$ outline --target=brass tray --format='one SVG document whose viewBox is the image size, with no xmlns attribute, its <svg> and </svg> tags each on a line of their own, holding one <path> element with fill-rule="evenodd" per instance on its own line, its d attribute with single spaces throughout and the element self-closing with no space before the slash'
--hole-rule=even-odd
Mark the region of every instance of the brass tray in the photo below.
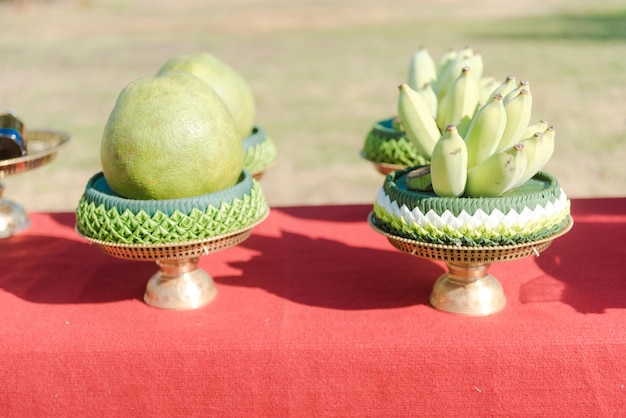
<svg viewBox="0 0 626 418">
<path fill-rule="evenodd" d="M 29 171 L 44 165 L 50 162 L 56 157 L 58 150 L 70 140 L 70 134 L 62 131 L 44 130 L 27 130 L 28 154 L 20 157 L 4 160 L 0 160 L 0 178 Z"/>
<path fill-rule="evenodd" d="M 4 160 L 0 160 L 0 179 L 29 171 L 42 166 L 52 161 L 56 157 L 58 150 L 70 140 L 70 134 L 62 131 L 46 130 L 27 130 L 27 143 L 28 154 L 20 157 Z M 4 238 L 9 237 L 27 228 L 30 223 L 26 210 L 18 204 L 3 197 L 4 185 L 0 183 L 0 238 Z"/>
</svg>

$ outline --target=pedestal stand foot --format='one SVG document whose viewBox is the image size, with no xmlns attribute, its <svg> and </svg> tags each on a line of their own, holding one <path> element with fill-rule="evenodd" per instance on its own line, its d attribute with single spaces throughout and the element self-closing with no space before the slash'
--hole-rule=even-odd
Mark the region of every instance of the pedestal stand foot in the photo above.
<svg viewBox="0 0 626 418">
<path fill-rule="evenodd" d="M 197 267 L 198 257 L 190 258 L 157 260 L 160 270 L 151 277 L 147 285 L 144 297 L 144 301 L 151 306 L 164 309 L 177 310 L 187 310 L 200 308 L 213 300 L 217 293 L 213 280 L 207 272 Z"/>
<path fill-rule="evenodd" d="M 503 309 L 506 304 L 506 298 L 501 285 L 495 277 L 488 273 L 489 263 L 459 263 L 447 262 L 448 272 L 441 276 L 434 285 L 430 298 L 431 305 L 440 310 L 463 315 L 480 316 L 490 315 Z"/>
<path fill-rule="evenodd" d="M 0 198 L 0 238 L 7 238 L 29 227 L 30 223 L 30 220 L 25 210 L 19 205 L 4 198 Z"/>
</svg>

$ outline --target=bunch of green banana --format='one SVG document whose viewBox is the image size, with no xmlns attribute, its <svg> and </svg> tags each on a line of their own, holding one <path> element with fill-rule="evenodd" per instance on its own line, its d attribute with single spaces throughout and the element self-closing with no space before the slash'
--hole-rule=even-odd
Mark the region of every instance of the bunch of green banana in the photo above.
<svg viewBox="0 0 626 418">
<path fill-rule="evenodd" d="M 436 64 L 426 48 L 419 48 L 413 55 L 409 63 L 407 82 L 399 86 L 399 94 L 397 104 L 397 111 L 407 138 L 412 142 L 419 154 L 429 160 L 434 146 L 447 125 L 455 124 L 461 135 L 466 131 L 479 103 L 481 92 L 479 83 L 483 70 L 482 55 L 467 47 L 457 51 L 450 51 Z"/>
<path fill-rule="evenodd" d="M 499 81 L 491 76 L 483 76 L 484 66 L 482 55 L 471 48 L 466 47 L 458 51 L 449 50 L 436 63 L 425 48 L 421 48 L 411 57 L 407 82 L 400 85 L 397 109 L 402 128 L 419 153 L 431 162 L 430 175 L 433 191 L 440 196 L 497 196 L 523 184 L 545 166 L 554 151 L 554 128 L 544 121 L 530 124 L 532 113 L 532 98 L 529 81 L 522 80 L 518 83 L 516 77 L 510 75 Z M 454 149 L 463 149 L 453 157 L 450 152 Z"/>
</svg>

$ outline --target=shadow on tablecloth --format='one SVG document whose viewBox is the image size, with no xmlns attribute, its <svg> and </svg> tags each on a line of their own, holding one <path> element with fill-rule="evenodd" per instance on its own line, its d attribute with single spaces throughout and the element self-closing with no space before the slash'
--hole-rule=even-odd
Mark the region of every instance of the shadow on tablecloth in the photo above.
<svg viewBox="0 0 626 418">
<path fill-rule="evenodd" d="M 301 304 L 344 310 L 383 309 L 421 304 L 426 305 L 434 282 L 445 270 L 438 264 L 401 253 L 390 246 L 385 250 L 348 245 L 341 242 L 323 238 L 311 238 L 298 233 L 282 231 L 280 238 L 255 234 L 240 245 L 260 252 L 249 261 L 232 263 L 234 267 L 241 269 L 242 274 L 235 277 L 215 277 L 215 281 L 221 285 L 256 287 Z"/>
<path fill-rule="evenodd" d="M 613 199 L 576 200 L 572 207 L 575 223 L 571 231 L 564 236 L 555 240 L 549 248 L 536 259 L 536 263 L 547 275 L 532 280 L 522 286 L 520 296 L 523 303 L 560 301 L 568 304 L 581 313 L 603 313 L 607 309 L 626 309 L 626 277 L 622 266 L 626 259 L 626 215 L 617 204 L 620 201 Z"/>
<path fill-rule="evenodd" d="M 0 288 L 22 299 L 37 303 L 59 304 L 64 303 L 103 303 L 131 299 L 142 299 L 147 280 L 157 269 L 154 263 L 136 262 L 118 259 L 102 253 L 96 246 L 75 240 L 57 237 L 33 235 L 18 235 L 0 241 L 0 272 Z"/>
<path fill-rule="evenodd" d="M 303 220 L 314 220 L 328 222 L 350 223 L 355 222 L 367 222 L 367 217 L 369 213 L 373 208 L 373 203 L 370 205 L 356 204 L 336 205 L 329 211 L 323 209 L 323 207 L 313 205 L 309 206 L 278 207 L 271 208 L 289 216 Z"/>
</svg>

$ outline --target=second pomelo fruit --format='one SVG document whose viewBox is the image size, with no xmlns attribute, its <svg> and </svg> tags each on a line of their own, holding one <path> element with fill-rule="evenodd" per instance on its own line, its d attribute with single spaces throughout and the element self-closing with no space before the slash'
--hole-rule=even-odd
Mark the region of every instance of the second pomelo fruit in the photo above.
<svg viewBox="0 0 626 418">
<path fill-rule="evenodd" d="M 230 113 L 221 99 L 208 85 L 196 77 L 187 73 L 176 71 L 157 76 L 143 78 L 132 82 L 122 90 L 104 128 L 100 153 L 104 177 L 113 191 L 123 197 L 135 199 L 173 199 L 190 197 L 222 190 L 235 184 L 239 178 L 243 167 L 243 146 L 238 136 L 236 125 Z"/>
<path fill-rule="evenodd" d="M 238 128 L 240 140 L 251 134 L 254 125 L 256 113 L 256 105 L 254 96 L 251 88 L 247 81 L 234 69 L 216 56 L 205 52 L 197 52 L 174 56 L 164 63 L 156 74 L 162 74 L 168 71 L 176 70 L 188 72 L 194 75 L 209 84 L 223 100 L 234 118 Z"/>
</svg>

